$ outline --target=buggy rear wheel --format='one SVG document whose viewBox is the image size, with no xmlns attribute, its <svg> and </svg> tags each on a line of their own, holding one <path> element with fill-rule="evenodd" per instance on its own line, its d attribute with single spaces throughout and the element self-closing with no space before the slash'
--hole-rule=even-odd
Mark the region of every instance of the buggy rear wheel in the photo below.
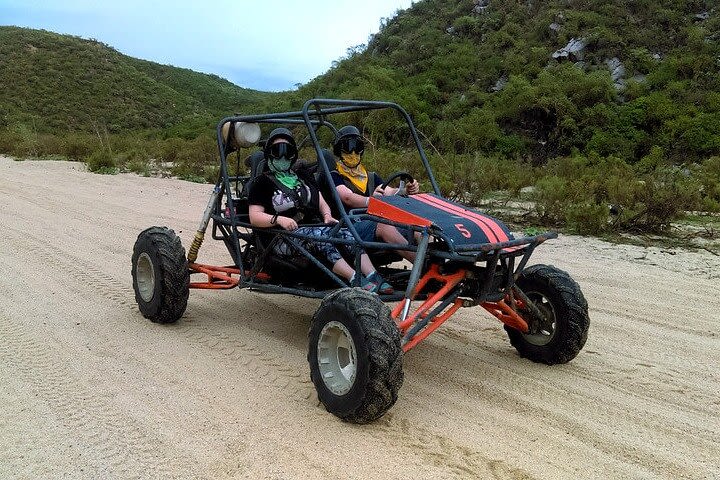
<svg viewBox="0 0 720 480">
<path fill-rule="evenodd" d="M 308 359 L 311 377 L 320 400 L 328 411 L 345 421 L 355 423 L 368 423 L 380 417 L 393 406 L 397 399 L 397 394 L 403 382 L 402 355 L 399 331 L 390 316 L 389 308 L 376 296 L 358 288 L 345 288 L 326 296 L 313 317 L 310 329 Z"/>
<path fill-rule="evenodd" d="M 541 318 L 536 318 L 527 308 L 518 311 L 528 322 L 531 331 L 526 334 L 506 325 L 505 327 L 511 343 L 521 356 L 536 362 L 551 364 L 566 363 L 575 358 L 586 342 L 589 326 L 588 306 L 580 287 L 567 273 L 553 266 L 543 265 L 534 265 L 523 270 L 516 283 L 517 287 L 532 301 L 541 314 Z"/>
<path fill-rule="evenodd" d="M 136 301 L 143 316 L 157 323 L 172 323 L 178 320 L 185 311 L 189 294 L 189 286 L 190 276 L 185 251 L 179 238 L 172 230 L 165 227 L 151 227 L 140 233 L 135 243 L 132 258 L 132 275 Z"/>
</svg>

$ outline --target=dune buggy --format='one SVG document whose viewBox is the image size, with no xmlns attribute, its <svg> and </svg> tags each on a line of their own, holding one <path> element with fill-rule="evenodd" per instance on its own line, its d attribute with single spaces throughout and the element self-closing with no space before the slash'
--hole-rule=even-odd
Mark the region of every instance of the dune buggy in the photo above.
<svg viewBox="0 0 720 480">
<path fill-rule="evenodd" d="M 246 288 L 257 292 L 286 294 L 323 299 L 310 322 L 308 357 L 311 379 L 326 410 L 346 421 L 364 424 L 378 418 L 394 405 L 403 380 L 402 357 L 450 318 L 461 307 L 480 306 L 503 323 L 511 343 L 523 358 L 548 364 L 566 363 L 575 357 L 585 344 L 589 327 L 588 306 L 578 285 L 567 273 L 551 265 L 527 265 L 534 248 L 557 235 L 553 232 L 516 239 L 503 222 L 443 197 L 410 116 L 399 105 L 387 102 L 311 99 L 298 111 L 257 115 L 238 115 L 222 119 L 217 127 L 220 173 L 187 256 L 179 238 L 167 227 L 152 227 L 139 234 L 132 255 L 132 277 L 136 300 L 143 315 L 158 324 L 175 322 L 183 315 L 191 288 L 210 289 Z M 341 227 L 351 230 L 355 243 L 368 252 L 383 277 L 394 287 L 395 294 L 377 295 L 348 284 L 297 242 L 302 235 L 280 229 L 261 229 L 276 234 L 270 241 L 249 223 L 247 192 L 254 178 L 262 174 L 264 158 L 261 151 L 240 155 L 244 147 L 261 146 L 261 125 L 268 129 L 283 125 L 294 130 L 300 146 L 317 158 L 315 162 L 299 162 L 298 168 L 308 168 L 316 177 L 329 203 L 334 202 L 340 221 L 322 241 L 338 244 L 351 242 L 334 236 Z M 322 129 L 329 129 L 331 135 L 338 132 L 331 120 L 383 109 L 396 112 L 404 121 L 425 170 L 427 194 L 403 195 L 404 183 L 413 179 L 406 171 L 389 175 L 386 183 L 399 181 L 399 196 L 372 196 L 366 209 L 345 209 L 332 183 L 333 155 L 318 141 Z M 361 241 L 353 224 L 365 218 L 412 231 L 418 240 L 405 245 Z M 211 220 L 213 239 L 223 241 L 233 262 L 227 267 L 199 263 L 196 258 Z M 290 260 L 272 255 L 272 243 L 282 236 L 295 246 L 298 256 Z M 398 249 L 417 253 L 411 268 L 399 261 Z M 230 174 L 229 154 L 238 151 L 234 174 Z M 359 269 L 359 253 L 351 261 Z"/>
</svg>

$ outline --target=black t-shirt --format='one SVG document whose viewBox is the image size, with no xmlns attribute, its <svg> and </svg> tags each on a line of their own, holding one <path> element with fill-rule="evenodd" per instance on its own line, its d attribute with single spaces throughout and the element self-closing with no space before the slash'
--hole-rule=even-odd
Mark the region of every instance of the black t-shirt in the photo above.
<svg viewBox="0 0 720 480">
<path fill-rule="evenodd" d="M 297 223 L 316 223 L 319 216 L 319 191 L 317 185 L 312 177 L 304 174 L 297 174 L 302 182 L 295 190 L 296 196 L 290 195 L 276 184 L 267 174 L 263 174 L 253 180 L 248 193 L 248 204 L 253 205 L 259 205 L 263 207 L 265 212 L 272 215 L 276 214 L 289 217 L 297 218 L 296 215 L 302 210 L 304 217 Z M 297 198 L 305 200 L 304 205 L 297 205 Z"/>
</svg>

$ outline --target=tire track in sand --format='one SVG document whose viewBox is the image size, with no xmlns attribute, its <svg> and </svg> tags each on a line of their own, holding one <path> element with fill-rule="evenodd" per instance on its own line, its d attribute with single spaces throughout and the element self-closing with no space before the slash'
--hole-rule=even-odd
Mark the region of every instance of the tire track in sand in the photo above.
<svg viewBox="0 0 720 480">
<path fill-rule="evenodd" d="M 442 350 L 441 356 L 449 363 L 465 362 L 468 366 L 464 371 L 476 371 L 488 366 L 501 368 L 505 376 L 518 377 L 518 381 L 490 382 L 469 374 L 445 376 L 441 366 L 433 364 L 427 357 L 422 363 L 429 365 L 415 373 L 431 379 L 444 377 L 447 389 L 455 389 L 465 395 L 470 391 L 491 404 L 503 405 L 519 417 L 543 418 L 543 422 L 574 437 L 580 442 L 609 456 L 642 468 L 660 477 L 667 476 L 670 472 L 674 478 L 687 478 L 693 476 L 686 466 L 667 456 L 657 453 L 651 445 L 633 444 L 624 445 L 607 435 L 603 429 L 597 430 L 588 426 L 584 418 L 577 418 L 536 396 L 536 388 L 547 391 L 550 387 L 558 392 L 548 392 L 556 396 L 579 396 L 566 388 L 544 385 L 532 386 L 538 381 L 509 369 L 500 362 L 487 361 L 486 357 L 473 367 L 469 363 L 473 358 L 446 346 L 436 345 L 432 348 Z M 687 432 L 692 428 L 694 439 L 689 445 L 703 449 L 704 455 L 711 456 L 718 437 L 709 431 L 694 432 L 700 424 L 685 423 L 682 430 L 664 425 L 661 418 L 649 418 L 644 411 L 633 409 L 627 412 L 627 404 L 614 402 L 610 406 L 614 415 L 655 432 L 662 432 L 663 439 L 688 443 Z M 522 390 L 507 385 L 524 385 Z M 450 393 L 451 398 L 460 393 Z"/>
<path fill-rule="evenodd" d="M 49 405 L 72 435 L 76 436 L 93 452 L 97 452 L 99 458 L 96 465 L 87 465 L 99 477 L 107 477 L 141 479 L 151 475 L 157 478 L 175 478 L 176 474 L 170 466 L 182 465 L 182 458 L 167 456 L 168 445 L 144 431 L 115 407 L 111 399 L 93 393 L 92 389 L 86 388 L 65 365 L 71 362 L 50 351 L 48 339 L 38 340 L 26 332 L 27 328 L 13 320 L 6 312 L 0 311 L 0 358 L 4 364 L 16 370 L 38 396 Z M 162 457 L 157 454 L 159 445 L 164 445 Z"/>
<path fill-rule="evenodd" d="M 196 315 L 187 312 L 176 325 L 168 326 L 187 340 L 197 344 L 245 368 L 266 387 L 282 393 L 289 403 L 296 399 L 311 400 L 316 394 L 305 367 L 301 372 L 296 365 L 288 365 L 282 357 L 269 353 L 263 338 L 214 332 L 208 327 L 196 323 Z M 532 478 L 529 474 L 500 460 L 489 458 L 480 452 L 464 446 L 426 428 L 403 420 L 388 420 L 370 425 L 367 431 L 380 442 L 388 444 L 388 437 L 393 439 L 392 446 L 404 450 L 403 458 L 412 455 L 419 463 L 434 467 L 443 465 L 460 478 L 485 475 L 490 471 L 498 478 Z M 30 240 L 36 259 L 45 266 L 69 276 L 77 282 L 77 287 L 100 295 L 140 316 L 131 286 L 123 287 L 123 283 L 96 266 L 69 252 L 59 252 L 40 239 L 11 228 L 16 233 L 9 240 L 18 248 L 26 249 Z M 318 402 L 317 407 L 307 410 L 326 423 L 330 414 Z M 418 437 L 430 439 L 427 443 L 417 442 Z"/>
</svg>

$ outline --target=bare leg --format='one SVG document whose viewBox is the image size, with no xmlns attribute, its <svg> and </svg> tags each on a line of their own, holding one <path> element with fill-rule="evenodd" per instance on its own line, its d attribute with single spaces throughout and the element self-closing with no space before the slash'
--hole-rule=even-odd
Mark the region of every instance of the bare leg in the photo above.
<svg viewBox="0 0 720 480">
<path fill-rule="evenodd" d="M 343 259 L 341 259 L 335 263 L 332 268 L 333 272 L 339 275 L 347 280 L 351 279 L 355 272 L 353 268 Z"/>
<path fill-rule="evenodd" d="M 385 224 L 379 223 L 376 230 L 376 236 L 386 243 L 402 244 L 404 245 L 408 244 L 407 239 L 393 226 Z M 397 250 L 396 252 L 401 256 L 412 263 L 413 263 L 416 257 L 416 253 L 411 251 Z"/>
<path fill-rule="evenodd" d="M 375 269 L 368 255 L 364 253 L 361 256 L 361 269 L 362 273 L 366 276 L 370 275 L 371 273 L 375 271 Z"/>
</svg>

